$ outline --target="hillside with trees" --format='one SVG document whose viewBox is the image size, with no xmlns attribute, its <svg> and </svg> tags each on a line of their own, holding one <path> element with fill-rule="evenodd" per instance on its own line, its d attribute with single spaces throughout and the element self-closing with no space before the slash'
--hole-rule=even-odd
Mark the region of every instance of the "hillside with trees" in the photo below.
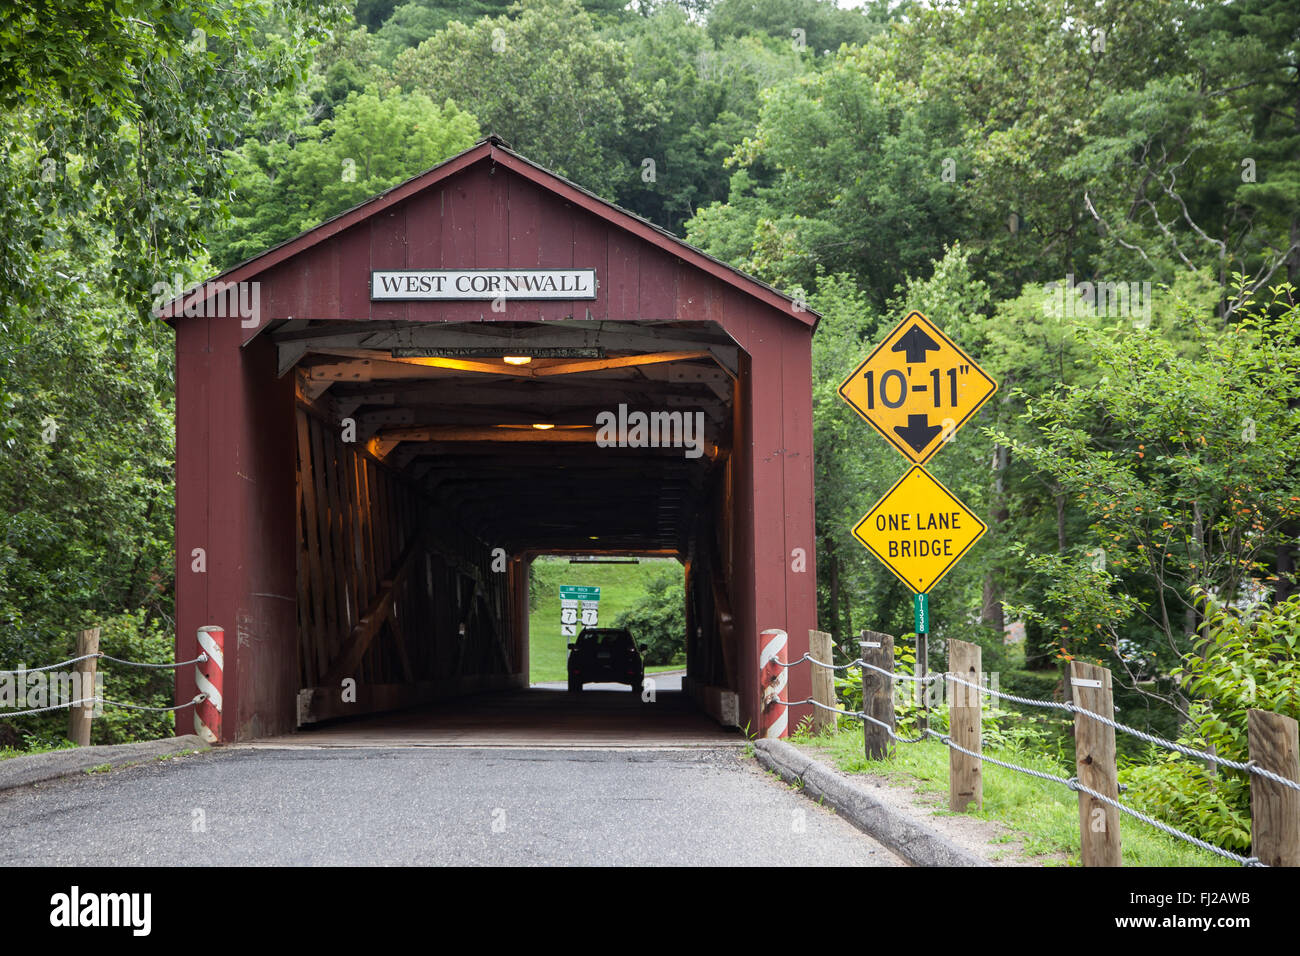
<svg viewBox="0 0 1300 956">
<path fill-rule="evenodd" d="M 520 153 L 809 304 L 823 315 L 813 343 L 819 620 L 851 660 L 857 630 L 911 631 L 911 593 L 851 537 L 850 529 L 901 472 L 900 459 L 838 398 L 836 386 L 909 308 L 923 311 L 1000 381 L 1000 393 L 934 461 L 934 474 L 989 524 L 989 534 L 932 597 L 935 647 L 947 636 L 978 642 L 1006 688 L 1057 694 L 1065 661 L 1091 659 L 1115 670 L 1118 702 L 1128 719 L 1197 744 L 1232 749 L 1212 715 L 1238 710 L 1247 678 L 1276 711 L 1300 718 L 1294 605 L 1300 497 L 1300 78 L 1300 7 L 1281 2 L 971 0 L 963 4 L 873 3 L 842 10 L 831 0 L 531 0 L 306 2 L 302 0 L 122 0 L 85 19 L 79 2 L 52 0 L 41 15 L 12 4 L 0 15 L 0 563 L 0 663 L 40 662 L 68 657 L 75 628 L 100 622 L 105 648 L 167 655 L 172 623 L 173 337 L 149 310 L 170 293 L 257 254 L 496 133 Z M 1192 770 L 1132 752 L 1134 795 L 1181 826 L 1241 849 L 1241 793 L 1212 821 L 1158 795 L 1188 784 Z M 0 721 L 0 747 L 48 744 L 62 732 L 62 716 Z M 97 726 L 98 744 L 163 730 L 168 721 L 122 714 Z M 171 702 L 167 676 L 140 683 L 140 700 Z"/>
</svg>

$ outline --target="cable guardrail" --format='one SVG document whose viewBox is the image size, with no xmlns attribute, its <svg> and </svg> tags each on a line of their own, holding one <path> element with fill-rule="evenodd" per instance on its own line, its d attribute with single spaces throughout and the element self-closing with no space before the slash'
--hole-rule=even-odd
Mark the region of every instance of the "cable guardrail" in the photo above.
<svg viewBox="0 0 1300 956">
<path fill-rule="evenodd" d="M 50 705 L 20 710 L 0 709 L 0 718 L 14 718 L 79 707 L 88 708 L 102 706 L 145 712 L 163 713 L 174 712 L 198 705 L 211 696 L 200 691 L 193 699 L 176 705 L 161 707 L 113 700 L 97 696 L 80 698 Z M 103 660 L 122 665 L 149 669 L 172 670 L 183 667 L 208 662 L 211 658 L 204 652 L 194 659 L 172 663 L 142 662 L 121 658 L 102 652 L 97 652 L 78 656 L 48 665 L 0 670 L 0 677 L 45 673 L 90 660 Z"/>
<path fill-rule="evenodd" d="M 1203 760 L 1232 769 L 1251 773 L 1265 778 L 1294 790 L 1300 791 L 1300 783 L 1288 779 L 1259 766 L 1254 760 L 1244 761 L 1235 761 L 1207 751 L 1198 750 L 1143 731 L 1080 707 L 1072 702 L 1060 702 L 1017 697 L 977 685 L 950 674 L 945 674 L 948 680 L 993 696 L 1012 700 L 1030 706 L 1048 707 L 1091 718 L 1105 725 L 1149 743 L 1174 751 L 1194 759 Z"/>
<path fill-rule="evenodd" d="M 1254 774 L 1294 790 L 1300 791 L 1300 784 L 1260 767 L 1254 760 L 1237 761 L 1181 744 L 1143 731 L 1067 702 L 1022 697 L 978 685 L 946 672 L 938 672 L 921 677 L 893 672 L 858 659 L 844 665 L 835 665 L 820 661 L 805 653 L 801 658 L 788 664 L 779 660 L 775 662 L 787 667 L 807 661 L 817 666 L 838 670 L 859 666 L 887 676 L 896 681 L 901 680 L 924 683 L 942 679 L 973 689 L 987 695 L 1022 705 L 1058 710 L 1091 718 L 1105 725 L 1149 743 L 1176 752 L 1193 759 L 1208 761 L 1227 768 Z"/>
<path fill-rule="evenodd" d="M 1255 760 L 1237 761 L 1184 745 L 1138 729 L 1079 706 L 1074 703 L 1022 697 L 978 685 L 947 672 L 938 672 L 922 677 L 894 672 L 858 658 L 841 666 L 819 660 L 806 652 L 799 659 L 788 662 L 776 660 L 777 664 L 787 668 L 807 661 L 812 665 L 836 671 L 857 667 L 870 670 L 890 678 L 892 682 L 907 681 L 928 684 L 936 680 L 943 680 L 966 687 L 995 698 L 1026 706 L 1051 709 L 1092 719 L 1115 730 L 1194 759 L 1207 761 L 1223 767 L 1253 774 L 1299 792 L 1300 783 L 1261 767 Z M 789 706 L 809 704 L 817 708 L 868 722 L 883 729 L 890 739 L 899 743 L 919 743 L 934 737 L 947 747 L 980 761 L 1048 782 L 1062 785 L 1075 792 L 1083 793 L 1172 837 L 1243 866 L 1266 867 L 1257 857 L 1242 856 L 1189 834 L 1083 784 L 1076 776 L 1067 778 L 1004 761 L 964 747 L 954 742 L 951 735 L 926 728 L 915 738 L 900 737 L 890 724 L 861 710 L 851 711 L 828 706 L 812 698 L 799 701 L 789 701 L 778 698 L 776 702 Z"/>
<path fill-rule="evenodd" d="M 802 657 L 795 661 L 789 663 L 773 658 L 774 663 L 787 667 L 801 663 L 806 660 L 818 666 L 833 670 L 842 670 L 854 667 L 865 667 L 869 669 L 891 677 L 896 680 L 903 680 L 921 683 L 929 683 L 944 676 L 941 672 L 920 677 L 912 675 L 898 673 L 884 669 L 858 658 L 846 664 L 836 665 L 820 661 L 806 652 Z"/>
<path fill-rule="evenodd" d="M 81 706 L 85 707 L 98 705 L 102 705 L 140 711 L 159 712 L 175 712 L 198 704 L 209 698 L 207 694 L 199 693 L 191 700 L 178 705 L 159 707 L 120 702 L 98 697 L 84 698 L 73 701 L 20 711 L 0 711 L 0 718 L 17 717 Z"/>
<path fill-rule="evenodd" d="M 104 653 L 98 652 L 68 659 L 57 663 L 38 667 L 21 668 L 14 670 L 0 670 L 0 676 L 10 676 L 50 671 L 72 664 L 91 659 L 106 660 L 125 665 L 145 668 L 166 669 L 172 669 L 204 662 L 209 660 L 207 653 L 201 653 L 197 658 L 187 661 L 172 663 L 161 663 L 139 662 L 118 658 Z"/>
<path fill-rule="evenodd" d="M 829 711 L 840 715 L 854 717 L 868 721 L 884 729 L 889 736 L 897 742 L 906 743 L 918 743 L 926 739 L 924 735 L 916 738 L 907 738 L 899 737 L 890 725 L 862 711 L 847 711 L 825 705 L 811 697 L 801 701 L 788 701 L 777 698 L 775 702 L 788 706 L 810 704 L 819 709 Z"/>
<path fill-rule="evenodd" d="M 1175 828 L 1084 785 L 1075 777 L 1066 778 L 1007 762 L 972 751 L 953 742 L 950 736 L 931 730 L 929 734 L 937 738 L 948 747 L 975 758 L 1022 774 L 1062 785 L 1075 792 L 1082 792 L 1171 836 L 1207 851 L 1246 866 L 1265 866 L 1256 857 L 1245 857 L 1209 843 Z"/>
</svg>

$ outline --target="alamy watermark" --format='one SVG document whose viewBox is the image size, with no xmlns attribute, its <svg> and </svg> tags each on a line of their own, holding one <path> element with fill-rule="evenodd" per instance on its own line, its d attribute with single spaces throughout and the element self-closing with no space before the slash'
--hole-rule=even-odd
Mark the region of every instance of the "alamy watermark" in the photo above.
<svg viewBox="0 0 1300 956">
<path fill-rule="evenodd" d="M 103 716 L 104 674 L 97 671 L 93 676 L 77 671 L 28 671 L 21 669 L 0 674 L 0 714 L 5 710 L 31 710 L 52 707 L 67 706 L 79 701 L 93 701 L 93 704 L 81 704 L 96 717 Z"/>
<path fill-rule="evenodd" d="M 155 283 L 151 289 L 151 309 L 162 312 L 164 318 L 191 317 L 214 318 L 239 318 L 243 328 L 255 328 L 261 324 L 260 297 L 260 282 L 226 282 L 219 280 L 184 285 L 182 278 L 178 273 L 171 282 L 165 280 Z M 185 299 L 183 306 L 176 300 Z"/>
<path fill-rule="evenodd" d="M 81 891 L 80 886 L 72 885 L 68 893 L 57 893 L 50 897 L 51 910 L 49 920 L 51 926 L 63 928 L 92 927 L 111 927 L 130 928 L 134 937 L 150 936 L 152 896 L 149 892 L 98 893 Z"/>
<path fill-rule="evenodd" d="M 1044 312 L 1048 317 L 1071 318 L 1093 315 L 1136 319 L 1135 324 L 1143 328 L 1149 326 L 1151 318 L 1151 282 L 1087 282 L 1075 283 L 1073 274 L 1068 274 L 1064 282 L 1051 282 L 1044 285 Z"/>
<path fill-rule="evenodd" d="M 982 671 L 979 676 L 979 684 L 983 691 L 946 679 L 935 679 L 924 683 L 912 681 L 896 681 L 894 689 L 895 707 L 910 704 L 937 709 L 945 705 L 954 703 L 958 706 L 976 706 L 980 700 L 985 711 L 999 711 L 1004 709 L 996 694 L 1000 689 L 1000 671 Z"/>
<path fill-rule="evenodd" d="M 660 411 L 628 411 L 627 404 L 620 404 L 617 411 L 601 411 L 596 418 L 597 432 L 596 441 L 597 447 L 656 448 L 683 448 L 685 457 L 693 460 L 704 455 L 704 412 Z"/>
</svg>

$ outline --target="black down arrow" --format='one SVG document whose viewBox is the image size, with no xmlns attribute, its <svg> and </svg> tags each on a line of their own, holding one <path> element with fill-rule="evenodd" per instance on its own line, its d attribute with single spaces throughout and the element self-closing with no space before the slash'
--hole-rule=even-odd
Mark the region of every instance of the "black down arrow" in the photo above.
<svg viewBox="0 0 1300 956">
<path fill-rule="evenodd" d="M 923 451 L 938 433 L 942 431 L 942 425 L 929 425 L 927 415 L 921 414 L 910 414 L 907 426 L 894 426 L 894 431 L 919 454 Z"/>
<path fill-rule="evenodd" d="M 931 350 L 940 351 L 940 345 L 933 340 L 918 324 L 914 324 L 891 348 L 891 352 L 905 351 L 905 357 L 907 364 L 924 363 L 926 359 L 926 353 Z"/>
</svg>

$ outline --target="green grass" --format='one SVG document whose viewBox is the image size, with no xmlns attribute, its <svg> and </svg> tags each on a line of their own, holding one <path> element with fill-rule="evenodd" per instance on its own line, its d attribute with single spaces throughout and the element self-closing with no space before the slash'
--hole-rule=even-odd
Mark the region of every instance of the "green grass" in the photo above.
<svg viewBox="0 0 1300 956">
<path fill-rule="evenodd" d="M 185 749 L 156 756 L 154 760 L 160 762 L 195 754 L 201 753 L 204 751 L 192 749 Z"/>
<path fill-rule="evenodd" d="M 1079 866 L 1079 824 L 1077 795 L 1060 785 L 985 763 L 983 809 L 971 813 L 978 818 L 1002 823 L 1023 838 L 1026 856 L 1068 855 L 1068 865 Z M 795 736 L 794 743 L 811 747 L 846 773 L 869 773 L 921 792 L 948 794 L 948 750 L 940 741 L 897 745 L 894 757 L 884 760 L 866 760 L 861 727 L 824 737 Z M 1235 865 L 1224 859 L 1174 839 L 1126 815 L 1121 815 L 1121 846 L 1124 866 L 1214 867 Z M 1074 774 L 1049 757 L 1024 752 L 988 749 L 988 756 L 1067 779 Z"/>
<path fill-rule="evenodd" d="M 558 589 L 561 584 L 600 587 L 599 626 L 611 626 L 619 613 L 632 607 L 644 593 L 649 582 L 667 570 L 679 575 L 684 573 L 680 562 L 670 558 L 642 558 L 637 565 L 570 564 L 568 557 L 541 556 L 534 560 L 532 572 L 540 583 L 538 606 L 529 617 L 530 682 L 565 681 L 567 676 L 567 638 L 560 634 L 560 602 Z M 680 669 L 682 664 L 647 668 L 648 673 Z"/>
<path fill-rule="evenodd" d="M 59 750 L 76 748 L 76 744 L 69 740 L 64 739 L 50 742 L 32 740 L 29 747 L 21 750 L 9 747 L 0 747 L 0 760 Z"/>
</svg>

